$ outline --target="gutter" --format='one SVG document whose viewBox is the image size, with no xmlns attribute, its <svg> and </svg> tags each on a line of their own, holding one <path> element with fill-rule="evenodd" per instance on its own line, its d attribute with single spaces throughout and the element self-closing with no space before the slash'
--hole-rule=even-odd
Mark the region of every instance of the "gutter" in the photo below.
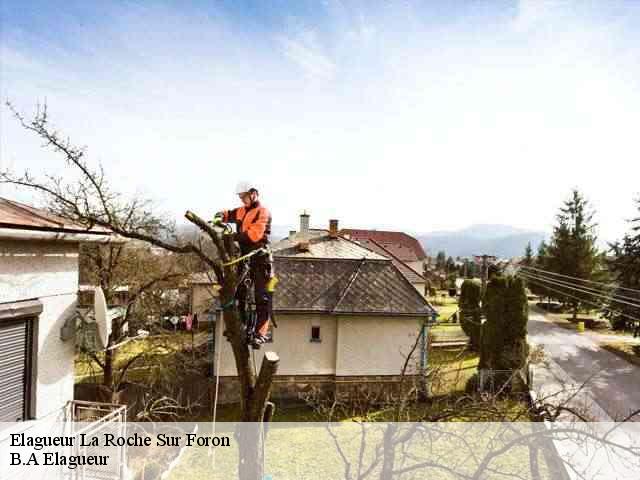
<svg viewBox="0 0 640 480">
<path fill-rule="evenodd" d="M 70 242 L 111 243 L 124 243 L 125 239 L 118 235 L 107 233 L 82 233 L 58 231 L 49 231 L 29 230 L 9 228 L 0 228 L 0 239 L 25 240 L 55 241 L 64 242 Z"/>
</svg>

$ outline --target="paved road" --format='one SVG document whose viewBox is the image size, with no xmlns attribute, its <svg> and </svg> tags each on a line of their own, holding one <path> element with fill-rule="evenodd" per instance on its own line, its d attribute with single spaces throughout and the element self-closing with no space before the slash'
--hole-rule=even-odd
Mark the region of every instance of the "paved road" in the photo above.
<svg viewBox="0 0 640 480">
<path fill-rule="evenodd" d="M 534 307 L 530 310 L 529 329 L 529 339 L 532 344 L 544 345 L 544 352 L 555 361 L 568 377 L 563 381 L 571 381 L 576 384 L 588 383 L 586 387 L 597 404 L 612 418 L 619 419 L 634 409 L 640 409 L 640 368 L 599 347 L 596 340 L 588 334 L 582 334 L 562 328 L 546 319 L 542 311 Z"/>
</svg>

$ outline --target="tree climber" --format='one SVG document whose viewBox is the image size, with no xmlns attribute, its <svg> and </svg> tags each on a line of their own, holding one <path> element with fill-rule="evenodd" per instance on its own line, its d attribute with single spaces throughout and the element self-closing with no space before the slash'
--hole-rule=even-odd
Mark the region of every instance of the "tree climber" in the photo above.
<svg viewBox="0 0 640 480">
<path fill-rule="evenodd" d="M 256 318 L 255 325 L 248 324 L 247 311 L 247 304 L 248 289 L 245 282 L 241 281 L 236 291 L 235 297 L 241 318 L 247 327 L 248 342 L 256 349 L 267 340 L 270 317 L 272 313 L 272 293 L 276 282 L 273 272 L 272 255 L 268 249 L 271 224 L 271 215 L 267 208 L 260 204 L 258 190 L 253 183 L 241 182 L 237 185 L 236 192 L 244 206 L 216 213 L 213 224 L 228 223 L 236 223 L 236 231 L 233 235 L 234 240 L 239 244 L 241 255 L 253 254 L 247 259 L 249 270 L 248 275 L 254 286 L 254 295 L 256 307 Z M 241 261 L 238 265 L 238 277 L 242 279 L 246 265 Z"/>
</svg>

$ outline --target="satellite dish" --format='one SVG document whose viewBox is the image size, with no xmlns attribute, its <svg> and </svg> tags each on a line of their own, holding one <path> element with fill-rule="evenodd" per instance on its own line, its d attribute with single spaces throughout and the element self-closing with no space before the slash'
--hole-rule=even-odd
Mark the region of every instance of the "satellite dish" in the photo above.
<svg viewBox="0 0 640 480">
<path fill-rule="evenodd" d="M 103 346 L 107 347 L 111 331 L 111 319 L 108 315 L 106 301 L 104 293 L 101 287 L 96 287 L 94 293 L 94 315 L 99 336 Z"/>
</svg>

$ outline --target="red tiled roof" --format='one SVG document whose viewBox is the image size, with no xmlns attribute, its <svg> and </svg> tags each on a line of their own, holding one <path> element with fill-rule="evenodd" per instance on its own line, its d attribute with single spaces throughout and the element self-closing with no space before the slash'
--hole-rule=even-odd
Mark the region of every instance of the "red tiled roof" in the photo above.
<svg viewBox="0 0 640 480">
<path fill-rule="evenodd" d="M 413 284 L 418 283 L 423 283 L 425 280 L 423 276 L 401 260 L 385 247 L 372 239 L 362 240 L 359 243 L 365 247 L 377 253 L 390 258 L 392 262 L 409 282 Z"/>
<path fill-rule="evenodd" d="M 43 210 L 39 209 L 17 202 L 0 197 L 0 228 L 52 231 L 60 232 L 79 233 L 108 234 L 108 230 L 96 227 L 89 229 L 82 225 L 51 214 Z"/>
<path fill-rule="evenodd" d="M 426 257 L 424 250 L 418 240 L 411 236 L 403 232 L 382 231 L 376 230 L 350 229 L 343 229 L 340 233 L 356 241 L 365 240 L 374 240 L 394 255 L 404 262 L 423 261 Z"/>
</svg>

